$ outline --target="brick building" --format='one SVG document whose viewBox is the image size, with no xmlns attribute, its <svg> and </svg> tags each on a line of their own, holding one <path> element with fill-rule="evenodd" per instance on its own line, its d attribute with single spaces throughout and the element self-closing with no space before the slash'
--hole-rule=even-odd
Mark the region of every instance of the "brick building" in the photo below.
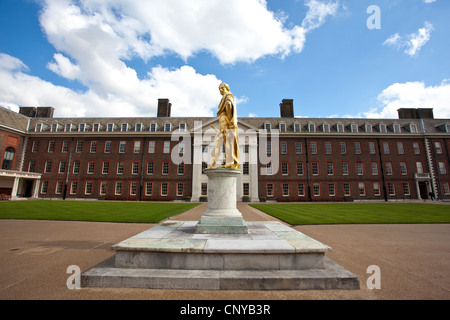
<svg viewBox="0 0 450 320">
<path fill-rule="evenodd" d="M 0 149 L 2 160 L 0 175 L 0 194 L 16 198 L 25 197 L 63 199 L 101 198 L 115 200 L 163 201 L 185 200 L 190 197 L 195 202 L 207 197 L 207 177 L 201 172 L 207 165 L 215 132 L 210 126 L 218 127 L 217 118 L 175 118 L 170 116 L 171 105 L 168 99 L 159 99 L 157 118 L 54 118 L 52 107 L 21 107 L 19 114 L 0 107 Z M 428 199 L 430 192 L 443 199 L 450 199 L 450 119 L 434 119 L 432 109 L 399 109 L 399 119 L 330 119 L 294 118 L 293 100 L 285 100 L 280 104 L 281 118 L 239 118 L 242 174 L 238 182 L 238 199 L 288 201 L 323 201 Z"/>
</svg>

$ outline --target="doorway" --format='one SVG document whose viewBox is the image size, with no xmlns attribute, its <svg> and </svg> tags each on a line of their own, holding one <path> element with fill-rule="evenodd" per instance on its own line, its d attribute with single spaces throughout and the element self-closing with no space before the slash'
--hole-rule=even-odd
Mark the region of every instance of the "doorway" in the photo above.
<svg viewBox="0 0 450 320">
<path fill-rule="evenodd" d="M 428 194 L 428 190 L 427 183 L 425 182 L 419 182 L 419 188 L 421 199 L 426 200 L 427 200 L 429 196 Z"/>
</svg>

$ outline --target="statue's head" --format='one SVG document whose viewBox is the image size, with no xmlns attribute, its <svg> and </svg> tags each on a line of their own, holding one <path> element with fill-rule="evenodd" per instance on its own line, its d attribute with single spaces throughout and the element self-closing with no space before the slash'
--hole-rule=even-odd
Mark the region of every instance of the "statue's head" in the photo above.
<svg viewBox="0 0 450 320">
<path fill-rule="evenodd" d="M 222 83 L 219 85 L 219 89 L 220 91 L 225 90 L 227 92 L 231 91 L 230 90 L 229 85 L 225 83 Z"/>
</svg>

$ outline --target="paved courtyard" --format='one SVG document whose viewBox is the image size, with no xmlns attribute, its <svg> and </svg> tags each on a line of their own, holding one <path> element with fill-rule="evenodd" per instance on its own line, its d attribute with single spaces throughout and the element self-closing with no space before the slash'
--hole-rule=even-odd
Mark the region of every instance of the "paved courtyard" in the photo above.
<svg viewBox="0 0 450 320">
<path fill-rule="evenodd" d="M 331 247 L 334 251 L 326 255 L 331 259 L 359 277 L 361 284 L 361 290 L 341 291 L 212 291 L 158 290 L 124 289 L 93 289 L 69 290 L 66 285 L 68 277 L 67 268 L 72 265 L 78 265 L 83 272 L 113 256 L 112 245 L 150 228 L 153 224 L 139 224 L 14 220 L 0 220 L 0 300 L 27 299 L 118 299 L 191 300 L 196 299 L 213 300 L 217 299 L 250 300 L 349 299 L 380 300 L 405 299 L 450 299 L 450 224 L 386 225 L 342 225 L 298 226 L 294 228 Z M 240 202 L 238 206 L 246 221 L 267 221 L 276 219 Z M 366 282 L 370 275 L 366 270 L 374 264 L 381 269 L 381 289 L 368 289 Z M 206 208 L 204 204 L 190 211 L 172 218 L 172 220 L 197 221 Z"/>
</svg>

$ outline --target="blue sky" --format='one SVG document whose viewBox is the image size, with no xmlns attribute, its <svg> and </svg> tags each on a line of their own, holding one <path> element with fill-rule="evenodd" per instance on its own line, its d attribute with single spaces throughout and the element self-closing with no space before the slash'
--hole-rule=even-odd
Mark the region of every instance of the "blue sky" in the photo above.
<svg viewBox="0 0 450 320">
<path fill-rule="evenodd" d="M 142 1 L 90 0 L 0 0 L 0 105 L 15 110 L 20 106 L 53 106 L 57 117 L 155 116 L 158 98 L 169 98 L 173 104 L 172 116 L 213 116 L 220 98 L 218 83 L 227 82 L 238 100 L 238 116 L 278 117 L 281 99 L 294 99 L 295 117 L 364 117 L 397 118 L 396 109 L 403 107 L 433 107 L 437 118 L 450 118 L 450 0 L 276 0 L 160 0 Z M 366 10 L 373 4 L 380 10 L 380 29 L 368 29 L 367 22 L 374 12 Z"/>
</svg>

